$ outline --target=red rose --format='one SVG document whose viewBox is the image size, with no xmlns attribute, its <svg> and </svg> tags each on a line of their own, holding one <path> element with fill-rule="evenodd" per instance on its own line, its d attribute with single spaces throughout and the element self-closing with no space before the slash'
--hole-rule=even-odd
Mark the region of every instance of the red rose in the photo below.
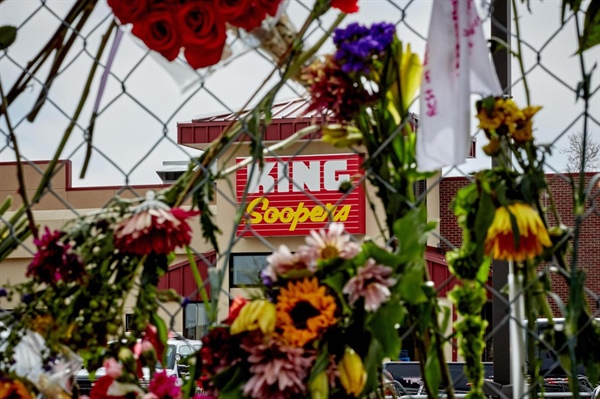
<svg viewBox="0 0 600 399">
<path fill-rule="evenodd" d="M 243 16 L 247 11 L 251 4 L 253 0 L 216 0 L 215 5 L 216 9 L 223 15 L 226 21 L 230 23 L 235 20 Z"/>
<path fill-rule="evenodd" d="M 143 41 L 149 48 L 158 52 L 170 61 L 174 60 L 179 54 L 181 46 L 181 42 L 174 21 L 173 15 L 167 11 L 155 11 L 148 14 L 146 18 L 135 23 L 132 29 L 132 33 Z"/>
<path fill-rule="evenodd" d="M 267 13 L 266 9 L 260 6 L 253 2 L 246 10 L 246 12 L 241 16 L 237 18 L 228 21 L 231 25 L 242 28 L 248 32 L 257 27 L 261 25 L 262 21 L 266 18 Z"/>
<path fill-rule="evenodd" d="M 282 0 L 256 0 L 257 4 L 265 10 L 269 15 L 274 16 L 276 15 Z"/>
<path fill-rule="evenodd" d="M 175 6 L 179 6 L 179 3 L 180 4 L 178 0 L 147 0 L 149 5 L 149 9 L 153 11 L 162 9 L 166 9 L 168 7 Z"/>
<path fill-rule="evenodd" d="M 221 60 L 224 47 L 225 47 L 225 42 L 223 41 L 220 47 L 214 48 L 206 48 L 203 46 L 186 46 L 184 50 L 184 55 L 187 61 L 191 67 L 195 69 L 208 67 L 217 64 Z"/>
<path fill-rule="evenodd" d="M 226 40 L 226 24 L 223 15 L 219 13 L 212 2 L 204 1 L 199 1 L 201 2 L 184 4 L 179 10 L 177 15 L 182 41 L 184 45 L 201 46 L 208 48 L 220 47 Z"/>
<path fill-rule="evenodd" d="M 108 0 L 108 4 L 112 9 L 114 14 L 119 20 L 123 24 L 132 23 L 142 18 L 148 10 L 148 0 Z"/>
<path fill-rule="evenodd" d="M 336 8 L 345 13 L 354 13 L 358 11 L 359 11 L 358 2 L 358 0 L 331 0 L 331 7 Z"/>
<path fill-rule="evenodd" d="M 189 64 L 195 69 L 210 66 L 216 64 L 221 58 L 227 36 L 225 19 L 212 2 L 204 1 L 199 2 L 184 4 L 177 14 L 182 41 L 185 48 L 184 55 Z"/>
</svg>

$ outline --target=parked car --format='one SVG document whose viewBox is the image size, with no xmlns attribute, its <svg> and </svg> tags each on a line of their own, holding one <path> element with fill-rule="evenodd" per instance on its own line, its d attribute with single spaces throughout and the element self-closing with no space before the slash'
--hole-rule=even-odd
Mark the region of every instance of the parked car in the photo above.
<svg viewBox="0 0 600 399">
<path fill-rule="evenodd" d="M 169 338 L 165 350 L 165 365 L 158 363 L 155 369 L 160 370 L 164 369 L 169 376 L 176 376 L 181 384 L 188 373 L 188 366 L 182 364 L 183 359 L 197 352 L 202 347 L 202 342 L 197 340 L 189 340 L 182 338 Z M 105 369 L 102 367 L 96 371 L 94 380 L 91 379 L 88 371 L 84 369 L 80 370 L 76 377 L 76 381 L 79 395 L 89 395 L 95 380 L 105 375 Z M 149 384 L 150 374 L 149 369 L 143 368 L 143 376 L 140 380 L 141 387 L 146 389 Z"/>
</svg>

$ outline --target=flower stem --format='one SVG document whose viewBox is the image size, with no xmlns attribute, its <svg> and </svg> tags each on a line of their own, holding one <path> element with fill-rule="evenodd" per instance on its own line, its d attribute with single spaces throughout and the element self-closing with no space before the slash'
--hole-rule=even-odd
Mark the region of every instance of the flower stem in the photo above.
<svg viewBox="0 0 600 399">
<path fill-rule="evenodd" d="M 47 166 L 42 176 L 39 184 L 31 199 L 31 204 L 36 204 L 41 198 L 45 192 L 49 183 L 53 176 L 60 157 L 67 143 L 87 100 L 97 67 L 102 54 L 106 46 L 108 39 L 104 38 L 99 47 L 93 64 L 88 75 L 83 91 L 70 123 L 64 133 L 52 159 Z M 22 205 L 13 215 L 8 222 L 0 231 L 0 237 L 8 229 L 10 225 L 14 225 L 29 208 Z M 4 109 L 8 108 L 3 105 Z"/>
<path fill-rule="evenodd" d="M 517 9 L 517 5 L 516 0 L 512 0 L 513 14 L 517 43 L 517 51 L 515 55 L 518 60 L 520 70 L 522 77 L 526 100 L 527 106 L 531 105 L 530 97 L 530 93 L 525 70 L 524 66 L 522 49 L 521 42 L 519 19 Z"/>
<path fill-rule="evenodd" d="M 9 117 L 9 113 L 6 111 L 4 115 L 6 122 L 16 159 L 17 175 L 19 186 L 18 190 L 20 195 L 22 198 L 22 206 L 25 210 L 27 217 L 30 231 L 35 239 L 39 238 L 38 231 L 31 209 L 27 194 L 20 152 L 16 135 Z M 0 94 L 3 108 L 8 111 L 8 102 L 4 92 L 1 80 L 0 81 Z"/>
</svg>

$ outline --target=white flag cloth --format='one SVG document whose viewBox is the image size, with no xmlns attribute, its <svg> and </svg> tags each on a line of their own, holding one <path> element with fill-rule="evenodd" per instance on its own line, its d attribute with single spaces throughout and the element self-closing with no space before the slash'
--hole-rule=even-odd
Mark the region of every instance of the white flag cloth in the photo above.
<svg viewBox="0 0 600 399">
<path fill-rule="evenodd" d="M 495 70 L 491 61 L 479 18 L 473 0 L 435 0 L 433 4 L 423 71 L 420 102 L 420 120 L 417 141 L 417 159 L 418 169 L 422 171 L 436 170 L 449 165 L 458 165 L 465 162 L 470 146 L 470 115 L 472 104 L 469 98 L 473 92 L 483 96 L 500 95 L 502 91 Z"/>
</svg>

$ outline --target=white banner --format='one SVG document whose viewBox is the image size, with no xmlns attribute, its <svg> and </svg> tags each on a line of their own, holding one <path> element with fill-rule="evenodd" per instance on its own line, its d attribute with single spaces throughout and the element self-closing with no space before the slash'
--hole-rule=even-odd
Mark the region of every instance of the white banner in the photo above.
<svg viewBox="0 0 600 399">
<path fill-rule="evenodd" d="M 470 136 L 470 119 L 472 103 L 470 97 L 473 92 L 482 96 L 501 95 L 502 91 L 494 68 L 491 62 L 487 45 L 473 0 L 435 0 L 433 4 L 423 71 L 420 102 L 420 120 L 417 141 L 417 161 L 419 170 L 424 171 L 436 170 L 449 165 L 458 165 L 464 163 L 471 145 Z"/>
</svg>

